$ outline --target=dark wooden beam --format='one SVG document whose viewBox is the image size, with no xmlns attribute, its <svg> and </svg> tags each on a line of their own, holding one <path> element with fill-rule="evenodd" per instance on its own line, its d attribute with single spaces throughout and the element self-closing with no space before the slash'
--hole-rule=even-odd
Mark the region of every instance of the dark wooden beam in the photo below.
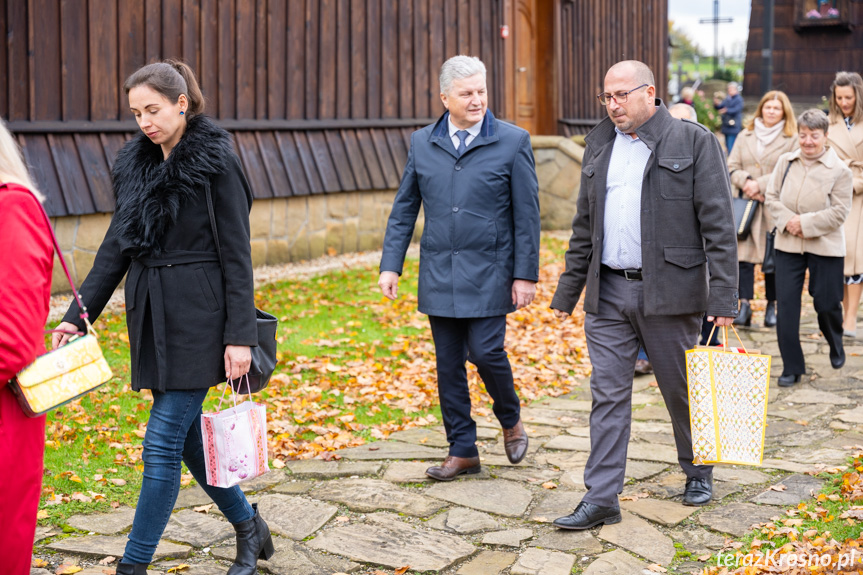
<svg viewBox="0 0 863 575">
<path fill-rule="evenodd" d="M 419 127 L 434 123 L 437 118 L 401 118 L 399 119 L 340 119 L 318 120 L 238 120 L 228 119 L 214 121 L 228 131 L 312 131 L 354 129 Z M 12 121 L 5 124 L 14 133 L 22 134 L 45 133 L 126 133 L 139 131 L 135 122 L 122 121 Z"/>
</svg>

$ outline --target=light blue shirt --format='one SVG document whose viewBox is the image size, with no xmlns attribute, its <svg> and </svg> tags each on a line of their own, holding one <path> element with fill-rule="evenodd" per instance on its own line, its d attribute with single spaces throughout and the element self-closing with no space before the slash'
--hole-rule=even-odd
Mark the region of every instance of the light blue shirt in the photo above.
<svg viewBox="0 0 863 575">
<path fill-rule="evenodd" d="M 465 148 L 469 147 L 473 140 L 479 135 L 482 128 L 482 120 L 467 129 L 468 135 L 465 139 Z M 454 146 L 458 151 L 459 143 L 459 139 L 456 133 L 460 129 L 454 125 L 450 117 L 448 117 L 448 132 Z"/>
<path fill-rule="evenodd" d="M 641 236 L 641 194 L 645 168 L 652 152 L 640 138 L 635 139 L 615 128 L 616 135 L 608 168 L 604 222 L 603 223 L 604 239 L 601 263 L 615 269 L 642 269 Z"/>
</svg>

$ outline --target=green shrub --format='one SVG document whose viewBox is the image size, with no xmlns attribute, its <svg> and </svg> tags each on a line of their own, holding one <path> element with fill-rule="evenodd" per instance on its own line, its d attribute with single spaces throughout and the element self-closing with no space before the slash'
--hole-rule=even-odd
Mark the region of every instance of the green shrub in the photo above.
<svg viewBox="0 0 863 575">
<path fill-rule="evenodd" d="M 712 74 L 711 79 L 722 80 L 728 82 L 741 80 L 736 72 L 729 68 L 718 68 L 716 72 Z"/>
<path fill-rule="evenodd" d="M 698 121 L 709 129 L 714 132 L 721 126 L 721 115 L 714 108 L 711 100 L 709 100 L 699 92 L 694 95 L 693 102 L 693 106 L 697 113 Z"/>
</svg>

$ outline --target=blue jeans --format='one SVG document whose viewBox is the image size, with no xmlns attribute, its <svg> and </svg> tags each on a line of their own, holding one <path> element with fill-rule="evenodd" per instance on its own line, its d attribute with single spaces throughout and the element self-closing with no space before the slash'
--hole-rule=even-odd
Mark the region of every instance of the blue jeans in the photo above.
<svg viewBox="0 0 863 575">
<path fill-rule="evenodd" d="M 202 405 L 209 389 L 179 390 L 153 393 L 154 400 L 143 445 L 144 472 L 142 486 L 134 519 L 122 562 L 134 564 L 147 564 L 151 561 L 171 514 L 179 492 L 181 476 L 181 462 L 185 462 L 195 479 L 217 505 L 228 521 L 235 524 L 252 518 L 254 513 L 240 487 L 222 488 L 209 486 L 206 482 L 205 458 L 201 432 Z"/>
<path fill-rule="evenodd" d="M 725 139 L 728 156 L 730 154 L 738 134 L 725 134 Z"/>
</svg>

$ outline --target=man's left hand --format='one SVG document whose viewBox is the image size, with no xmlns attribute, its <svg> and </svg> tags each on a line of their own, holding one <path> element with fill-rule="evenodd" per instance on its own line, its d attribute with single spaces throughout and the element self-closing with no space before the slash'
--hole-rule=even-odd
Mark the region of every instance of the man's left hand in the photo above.
<svg viewBox="0 0 863 575">
<path fill-rule="evenodd" d="M 734 317 L 720 317 L 708 316 L 707 319 L 708 322 L 713 322 L 716 327 L 727 327 L 732 325 Z"/>
<path fill-rule="evenodd" d="M 513 281 L 512 288 L 512 303 L 517 306 L 518 310 L 530 304 L 534 298 L 536 290 L 536 283 L 528 280 L 517 279 Z"/>
</svg>

